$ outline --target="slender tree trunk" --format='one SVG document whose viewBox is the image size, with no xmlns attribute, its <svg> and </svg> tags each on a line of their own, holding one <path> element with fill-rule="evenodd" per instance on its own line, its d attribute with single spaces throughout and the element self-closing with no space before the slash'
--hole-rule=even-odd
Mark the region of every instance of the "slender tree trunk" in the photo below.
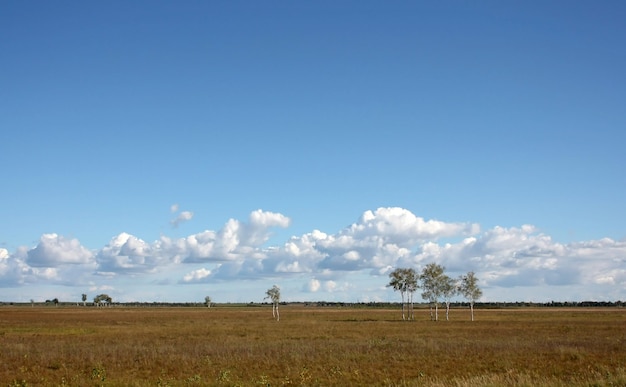
<svg viewBox="0 0 626 387">
<path fill-rule="evenodd" d="M 434 320 L 433 311 L 433 305 L 431 302 L 429 306 L 430 314 L 430 320 L 432 321 Z"/>
<path fill-rule="evenodd" d="M 439 303 L 435 302 L 435 321 L 438 321 L 438 304 Z"/>
<path fill-rule="evenodd" d="M 405 296 L 404 292 L 401 292 L 402 302 L 402 319 L 405 320 Z"/>
<path fill-rule="evenodd" d="M 471 317 L 471 321 L 474 321 L 474 308 L 473 310 L 474 303 L 472 302 L 470 302 Z"/>
<path fill-rule="evenodd" d="M 278 322 L 280 319 L 279 311 L 278 308 L 278 304 L 276 304 L 276 318 Z"/>
<path fill-rule="evenodd" d="M 446 301 L 446 321 L 449 321 L 449 316 L 450 302 L 448 301 Z"/>
</svg>

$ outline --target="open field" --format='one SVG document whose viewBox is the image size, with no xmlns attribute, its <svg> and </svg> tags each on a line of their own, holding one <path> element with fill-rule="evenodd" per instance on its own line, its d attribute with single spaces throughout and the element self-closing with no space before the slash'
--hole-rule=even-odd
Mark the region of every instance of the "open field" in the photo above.
<svg viewBox="0 0 626 387">
<path fill-rule="evenodd" d="M 287 305 L 281 307 L 281 322 L 273 321 L 270 307 L 163 308 L 91 307 L 0 307 L 0 385 L 142 386 L 223 385 L 385 385 L 494 386 L 498 385 L 555 386 L 626 386 L 626 308 L 561 308 L 476 310 L 476 321 L 470 322 L 468 309 L 452 309 L 449 321 L 445 321 L 445 313 L 440 312 L 440 322 L 430 322 L 427 309 L 416 310 L 416 321 L 402 322 L 399 310 L 383 309 L 322 308 Z"/>
</svg>

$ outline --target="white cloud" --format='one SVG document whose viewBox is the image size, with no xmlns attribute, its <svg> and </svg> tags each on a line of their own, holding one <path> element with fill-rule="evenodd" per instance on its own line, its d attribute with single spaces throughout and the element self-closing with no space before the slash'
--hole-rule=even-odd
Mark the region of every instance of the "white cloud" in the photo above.
<svg viewBox="0 0 626 387">
<path fill-rule="evenodd" d="M 434 220 L 426 221 L 422 218 L 416 216 L 408 210 L 396 207 L 389 208 L 379 208 L 375 211 L 366 211 L 358 222 L 344 230 L 343 234 L 361 240 L 371 236 L 382 239 L 387 243 L 391 243 L 405 247 L 410 247 L 419 241 L 434 240 L 445 237 L 452 237 L 462 235 L 472 235 L 478 233 L 480 228 L 478 224 L 458 223 L 450 223 Z"/>
<path fill-rule="evenodd" d="M 38 277 L 42 279 L 49 280 L 56 279 L 58 275 L 58 272 L 56 268 L 46 267 L 44 268 L 33 268 L 33 274 Z"/>
<path fill-rule="evenodd" d="M 180 213 L 175 217 L 175 218 L 170 221 L 170 224 L 175 228 L 179 226 L 180 224 L 188 221 L 192 219 L 194 215 L 193 212 L 188 211 L 184 211 Z"/>
<path fill-rule="evenodd" d="M 200 269 L 195 270 L 187 274 L 183 277 L 183 282 L 188 283 L 196 282 L 200 282 L 210 276 L 211 272 L 212 271 L 204 268 L 200 268 Z"/>
<path fill-rule="evenodd" d="M 286 218 L 274 214 L 267 216 L 260 212 L 252 213 L 248 224 L 231 219 L 221 231 L 207 239 L 222 247 L 210 253 L 213 258 L 221 257 L 230 262 L 220 266 L 210 274 L 214 279 L 261 278 L 308 273 L 327 277 L 339 272 L 347 273 L 368 270 L 375 276 L 384 276 L 392 267 L 407 266 L 419 267 L 433 261 L 443 264 L 452 272 L 458 275 L 471 270 L 482 276 L 484 286 L 512 286 L 546 284 L 563 285 L 581 280 L 583 274 L 574 267 L 568 266 L 564 261 L 565 257 L 578 256 L 582 252 L 588 255 L 593 254 L 594 248 L 606 249 L 613 241 L 588 242 L 579 248 L 580 252 L 576 253 L 569 247 L 552 241 L 550 237 L 536 232 L 534 226 L 524 225 L 519 228 L 495 227 L 479 235 L 475 234 L 479 227 L 473 224 L 448 223 L 437 221 L 426 221 L 413 215 L 407 210 L 395 208 L 381 208 L 374 212 L 366 211 L 358 222 L 332 235 L 316 230 L 298 237 L 292 237 L 281 247 L 260 248 L 259 244 L 266 238 L 249 237 L 254 226 L 287 225 Z M 456 243 L 437 244 L 436 239 L 444 236 L 448 238 L 455 236 L 467 236 Z M 316 285 L 332 291 L 334 282 Z M 606 283 L 610 280 L 600 275 L 600 282 Z M 255 235 L 267 235 L 267 229 L 262 232 Z M 310 291 L 315 282 L 307 284 Z M 246 240 L 249 245 L 243 246 L 242 240 Z M 434 240 L 427 240 L 425 236 L 432 236 Z"/>
<path fill-rule="evenodd" d="M 310 281 L 309 279 L 308 285 L 306 290 L 309 292 L 316 292 L 320 289 L 321 285 L 320 281 L 316 279 L 311 279 Z"/>
<path fill-rule="evenodd" d="M 127 233 L 121 233 L 116 236 L 103 248 L 98 253 L 96 257 L 98 265 L 98 271 L 104 273 L 108 272 L 119 273 L 129 272 L 130 273 L 148 273 L 153 272 L 160 266 L 168 263 L 167 258 L 163 256 L 162 251 L 155 248 L 141 239 Z"/>
<path fill-rule="evenodd" d="M 338 285 L 337 284 L 335 281 L 329 280 L 330 281 L 325 281 L 324 285 L 324 289 L 328 292 L 332 292 L 336 290 Z"/>
<path fill-rule="evenodd" d="M 10 256 L 8 250 L 0 247 L 0 286 L 5 285 L 13 285 L 21 283 L 23 279 L 22 271 L 19 266 L 25 266 L 27 265 L 19 261 L 15 258 Z"/>
<path fill-rule="evenodd" d="M 383 267 L 397 264 L 398 259 L 407 259 L 411 253 L 410 249 L 420 242 L 428 240 L 436 240 L 440 238 L 475 234 L 479 229 L 479 225 L 464 223 L 448 223 L 432 220 L 426 221 L 405 209 L 394 207 L 392 208 L 380 208 L 375 211 L 366 211 L 357 222 L 335 234 L 318 241 L 317 248 L 327 255 L 320 266 L 334 270 L 354 271 L 364 269 L 372 269 L 377 270 Z"/>
<path fill-rule="evenodd" d="M 170 212 L 172 213 L 176 213 L 179 209 L 179 205 L 175 203 L 170 206 Z"/>
<path fill-rule="evenodd" d="M 290 223 L 290 219 L 282 214 L 257 210 L 251 213 L 248 224 L 234 219 L 228 220 L 224 227 L 216 233 L 210 232 L 205 232 L 200 239 L 195 236 L 187 238 L 183 245 L 190 250 L 186 256 L 188 262 L 195 262 L 211 260 L 218 261 L 229 261 L 248 258 L 259 259 L 266 257 L 265 250 L 260 247 L 271 237 L 271 229 L 275 227 L 287 227 Z"/>
<path fill-rule="evenodd" d="M 53 234 L 44 234 L 35 248 L 20 247 L 13 253 L 0 248 L 0 287 L 50 283 L 73 285 L 116 283 L 118 289 L 125 280 L 135 285 L 139 274 L 154 284 L 186 283 L 192 284 L 242 280 L 302 280 L 297 288 L 308 293 L 323 291 L 340 295 L 354 291 L 349 275 L 385 285 L 391 268 L 411 266 L 419 270 L 427 263 L 434 262 L 444 265 L 449 274 L 455 276 L 471 270 L 476 272 L 487 298 L 496 299 L 503 289 L 532 288 L 567 289 L 578 286 L 582 295 L 588 293 L 583 289 L 593 287 L 596 297 L 608 288 L 613 297 L 626 298 L 626 241 L 616 241 L 608 238 L 565 244 L 554 242 L 550 236 L 540 233 L 531 225 L 507 228 L 498 226 L 481 232 L 476 224 L 425 220 L 402 208 L 380 208 L 374 211 L 367 211 L 353 224 L 335 233 L 328 233 L 317 230 L 290 238 L 280 246 L 265 246 L 274 227 L 288 227 L 292 221 L 282 214 L 260 210 L 253 211 L 246 222 L 230 218 L 220 230 L 207 230 L 181 238 L 162 237 L 150 243 L 127 233 L 120 233 L 94 255 L 76 240 Z M 210 264 L 215 266 L 184 271 L 185 266 L 193 263 Z M 358 295 L 375 299 L 379 294 Z"/>
<path fill-rule="evenodd" d="M 54 267 L 67 264 L 88 264 L 93 257 L 93 255 L 89 250 L 82 246 L 77 239 L 68 239 L 54 233 L 42 235 L 38 244 L 34 249 L 28 251 L 26 261 L 30 266 L 39 267 Z"/>
</svg>

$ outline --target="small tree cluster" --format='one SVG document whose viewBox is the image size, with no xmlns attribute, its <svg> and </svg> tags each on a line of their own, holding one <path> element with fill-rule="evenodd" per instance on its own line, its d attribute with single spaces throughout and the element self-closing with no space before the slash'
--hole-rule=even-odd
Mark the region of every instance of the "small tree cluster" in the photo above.
<svg viewBox="0 0 626 387">
<path fill-rule="evenodd" d="M 460 294 L 470 302 L 471 320 L 474 321 L 473 304 L 482 296 L 482 292 L 478 286 L 478 280 L 472 271 L 456 279 L 452 278 L 445 274 L 445 267 L 434 263 L 430 263 L 424 267 L 419 275 L 411 268 L 397 268 L 389 274 L 390 280 L 388 286 L 401 293 L 402 301 L 402 317 L 405 321 L 405 305 L 408 312 L 408 320 L 414 319 L 413 308 L 413 294 L 418 288 L 422 289 L 422 298 L 430 303 L 430 316 L 431 320 L 438 321 L 439 304 L 440 300 L 444 300 L 446 307 L 446 320 L 449 320 L 449 311 L 452 298 Z"/>
<path fill-rule="evenodd" d="M 96 296 L 93 301 L 96 306 L 106 305 L 108 304 L 109 306 L 112 302 L 112 298 L 106 294 L 100 294 Z"/>
<path fill-rule="evenodd" d="M 58 298 L 53 298 L 55 299 L 49 300 L 49 299 L 44 302 L 47 304 L 51 304 L 51 303 L 55 305 L 56 306 L 58 306 L 59 302 Z"/>
</svg>

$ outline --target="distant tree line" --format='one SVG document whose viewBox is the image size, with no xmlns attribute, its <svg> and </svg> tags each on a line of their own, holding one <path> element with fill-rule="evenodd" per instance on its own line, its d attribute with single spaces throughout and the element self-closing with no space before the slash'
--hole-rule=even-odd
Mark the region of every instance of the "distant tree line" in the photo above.
<svg viewBox="0 0 626 387">
<path fill-rule="evenodd" d="M 626 307 L 626 301 L 561 301 L 539 302 L 524 302 L 520 301 L 504 302 L 474 302 L 474 309 L 495 309 L 518 308 L 537 308 L 544 307 L 548 308 L 571 307 Z M 281 301 L 280 305 L 286 306 L 287 305 L 307 307 L 334 308 L 375 308 L 380 309 L 395 308 L 399 306 L 401 302 L 351 302 L 329 301 L 295 301 L 285 302 Z M 130 302 L 113 302 L 112 305 L 120 307 L 140 307 L 151 308 L 158 307 L 205 308 L 208 306 L 203 302 L 140 302 L 132 301 Z M 247 302 L 249 303 L 228 303 L 212 303 L 211 306 L 246 307 L 261 307 L 268 304 L 267 302 L 263 303 Z M 33 301 L 17 302 L 0 301 L 0 306 L 39 305 L 43 303 Z M 450 308 L 469 307 L 469 302 L 450 302 Z M 59 301 L 57 305 L 66 306 L 76 306 L 77 302 L 67 302 Z M 415 302 L 415 308 L 429 307 L 430 304 L 425 302 Z M 50 305 L 55 305 L 53 300 L 48 300 Z"/>
</svg>

